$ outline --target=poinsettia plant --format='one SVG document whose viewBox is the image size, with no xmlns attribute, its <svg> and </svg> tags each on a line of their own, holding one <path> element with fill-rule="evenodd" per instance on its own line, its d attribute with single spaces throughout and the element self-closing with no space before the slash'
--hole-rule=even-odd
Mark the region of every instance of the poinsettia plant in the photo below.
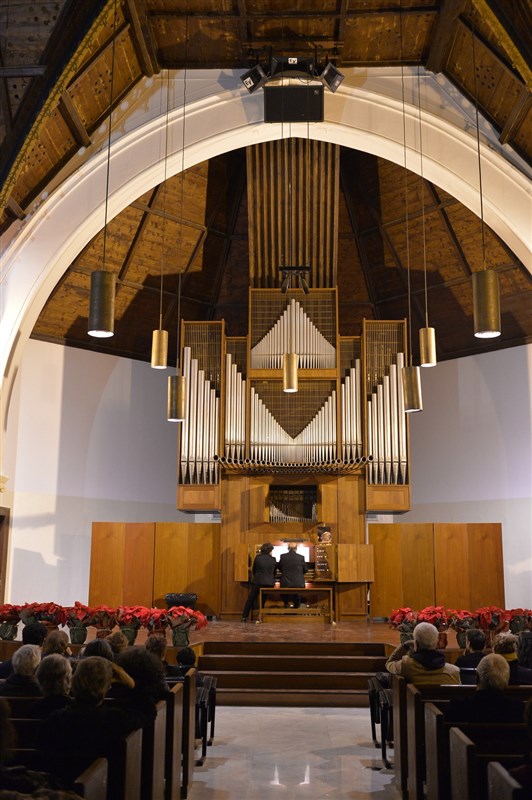
<svg viewBox="0 0 532 800">
<path fill-rule="evenodd" d="M 100 605 L 92 608 L 92 619 L 90 624 L 102 628 L 109 629 L 113 628 L 116 623 L 116 609 L 104 605 Z"/>
<path fill-rule="evenodd" d="M 148 609 L 149 613 L 145 626 L 150 632 L 165 630 L 168 626 L 169 622 L 167 618 L 167 613 L 165 609 L 155 608 Z"/>
<path fill-rule="evenodd" d="M 65 623 L 69 628 L 78 627 L 87 627 L 92 624 L 94 613 L 90 607 L 77 601 L 76 600 L 74 606 L 69 606 L 65 607 Z"/>
<path fill-rule="evenodd" d="M 119 627 L 127 627 L 138 628 L 142 626 L 147 627 L 152 610 L 144 606 L 119 606 L 116 610 L 116 621 Z"/>
<path fill-rule="evenodd" d="M 429 606 L 418 612 L 417 618 L 417 622 L 427 622 L 435 626 L 440 632 L 448 628 L 448 619 L 446 609 L 442 606 Z"/>
<path fill-rule="evenodd" d="M 20 619 L 20 606 L 11 604 L 4 604 L 0 606 L 0 622 L 8 624 L 17 624 Z"/>
<path fill-rule="evenodd" d="M 25 604 L 20 607 L 20 619 L 26 624 L 34 622 L 49 622 L 54 625 L 61 625 L 65 624 L 66 618 L 65 608 L 53 602 L 41 603 L 34 602 Z"/>
<path fill-rule="evenodd" d="M 491 606 L 488 606 L 477 609 L 477 611 L 479 622 L 479 627 L 484 631 L 489 630 L 493 631 L 502 629 L 507 621 L 505 611 L 499 607 Z"/>
<path fill-rule="evenodd" d="M 168 623 L 172 628 L 181 627 L 194 627 L 199 630 L 207 625 L 207 617 L 199 611 L 182 606 L 172 606 L 166 613 Z"/>
<path fill-rule="evenodd" d="M 527 629 L 532 623 L 532 610 L 521 608 L 513 609 L 506 612 L 506 616 L 509 623 L 509 628 L 512 633 L 517 634 Z"/>
<path fill-rule="evenodd" d="M 447 614 L 449 627 L 453 629 L 456 632 L 466 632 L 473 628 L 478 628 L 479 626 L 478 614 L 465 609 L 462 610 L 448 609 Z"/>
</svg>

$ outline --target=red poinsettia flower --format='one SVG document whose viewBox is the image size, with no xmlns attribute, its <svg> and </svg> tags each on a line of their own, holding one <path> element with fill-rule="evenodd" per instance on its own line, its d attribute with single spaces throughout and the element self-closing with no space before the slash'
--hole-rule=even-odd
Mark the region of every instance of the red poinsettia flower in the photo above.
<svg viewBox="0 0 532 800">
<path fill-rule="evenodd" d="M 93 616 L 93 612 L 90 607 L 77 601 L 76 600 L 74 606 L 65 607 L 66 618 L 65 623 L 68 627 L 73 627 L 84 626 L 88 627 L 91 623 Z"/>
<path fill-rule="evenodd" d="M 151 609 L 144 606 L 121 606 L 116 609 L 116 618 L 119 626 L 146 626 L 150 617 Z"/>
<path fill-rule="evenodd" d="M 400 608 L 391 612 L 389 619 L 393 627 L 397 627 L 399 625 L 403 623 L 407 623 L 414 624 L 417 622 L 417 612 L 413 611 L 409 606 L 404 608 Z"/>
<path fill-rule="evenodd" d="M 16 624 L 20 619 L 19 613 L 20 611 L 20 606 L 11 604 L 4 604 L 0 606 L 0 622 L 11 624 Z"/>
<path fill-rule="evenodd" d="M 435 626 L 438 630 L 442 630 L 447 627 L 447 616 L 445 608 L 442 606 L 430 606 L 419 611 L 417 622 L 427 622 Z"/>
</svg>

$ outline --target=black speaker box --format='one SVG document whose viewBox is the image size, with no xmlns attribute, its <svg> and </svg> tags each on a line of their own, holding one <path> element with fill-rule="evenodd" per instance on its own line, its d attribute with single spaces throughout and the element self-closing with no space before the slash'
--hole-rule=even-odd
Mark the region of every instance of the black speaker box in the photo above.
<svg viewBox="0 0 532 800">
<path fill-rule="evenodd" d="M 298 86 L 264 86 L 264 121 L 269 123 L 300 122 L 321 122 L 324 118 L 324 110 L 323 97 L 324 89 L 323 85 L 313 84 Z"/>
</svg>

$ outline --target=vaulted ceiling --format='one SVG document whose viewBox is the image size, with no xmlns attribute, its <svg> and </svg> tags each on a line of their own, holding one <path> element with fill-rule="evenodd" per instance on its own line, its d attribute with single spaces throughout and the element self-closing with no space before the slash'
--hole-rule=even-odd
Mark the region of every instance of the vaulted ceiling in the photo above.
<svg viewBox="0 0 532 800">
<path fill-rule="evenodd" d="M 391 319 L 407 317 L 408 261 L 411 275 L 412 319 L 416 327 L 424 323 L 425 277 L 431 324 L 436 327 L 439 360 L 532 342 L 532 282 L 530 272 L 496 234 L 485 227 L 485 246 L 490 266 L 499 272 L 503 334 L 498 340 L 480 341 L 472 336 L 471 274 L 482 267 L 482 233 L 479 218 L 442 188 L 380 157 L 350 148 L 292 140 L 291 144 L 238 149 L 199 164 L 136 198 L 107 226 L 108 265 L 117 275 L 115 337 L 97 342 L 86 335 L 90 273 L 101 266 L 102 232 L 79 254 L 52 293 L 35 326 L 33 337 L 149 361 L 152 329 L 157 326 L 162 295 L 163 328 L 176 329 L 178 275 L 182 276 L 182 312 L 186 319 L 225 319 L 230 335 L 247 333 L 248 286 L 278 286 L 280 259 L 290 260 L 292 246 L 260 236 L 261 216 L 250 201 L 262 192 L 264 208 L 271 207 L 277 186 L 257 182 L 270 170 L 282 173 L 296 193 L 310 192 L 312 211 L 297 212 L 290 225 L 301 232 L 306 224 L 323 245 L 305 252 L 294 245 L 297 258 L 312 261 L 311 286 L 338 285 L 341 334 L 358 335 L 362 319 Z M 497 131 L 500 141 L 530 165 L 532 161 L 532 117 L 530 39 L 532 8 L 530 0 L 353 0 L 121 0 L 81 2 L 77 0 L 0 0 L 0 231 L 25 217 L 33 202 L 82 147 L 87 147 L 110 111 L 111 74 L 114 109 L 141 79 L 167 69 L 241 69 L 267 62 L 270 52 L 302 55 L 310 52 L 324 62 L 331 59 L 338 68 L 413 65 L 444 75 Z M 309 181 L 296 185 L 297 163 Z M 270 263 L 270 272 L 261 272 L 260 263 Z M 165 265 L 161 295 L 160 263 Z M 471 54 L 474 39 L 476 75 Z"/>
</svg>

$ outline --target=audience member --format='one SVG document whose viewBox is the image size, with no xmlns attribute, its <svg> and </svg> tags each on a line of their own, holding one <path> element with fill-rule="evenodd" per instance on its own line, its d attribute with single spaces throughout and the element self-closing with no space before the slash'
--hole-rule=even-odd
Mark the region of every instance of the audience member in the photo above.
<svg viewBox="0 0 532 800">
<path fill-rule="evenodd" d="M 36 677 L 43 697 L 37 700 L 28 710 L 28 716 L 42 719 L 57 710 L 67 707 L 73 702 L 70 694 L 72 679 L 72 667 L 69 659 L 57 653 L 52 653 L 41 660 L 36 672 Z"/>
<path fill-rule="evenodd" d="M 58 654 L 68 658 L 72 656 L 72 651 L 69 646 L 70 642 L 68 635 L 64 631 L 54 630 L 49 633 L 44 642 L 42 648 L 42 658 L 43 658 L 51 654 Z"/>
<path fill-rule="evenodd" d="M 97 656 L 105 659 L 109 661 L 115 661 L 115 656 L 113 650 L 107 639 L 100 638 L 96 638 L 85 645 L 81 652 L 80 657 L 82 659 L 89 657 L 93 657 Z"/>
<path fill-rule="evenodd" d="M 495 654 L 488 654 L 482 658 L 477 667 L 477 686 L 474 694 L 464 697 L 451 699 L 446 708 L 444 714 L 445 720 L 449 722 L 523 722 L 524 703 L 508 698 L 503 692 L 507 688 L 510 674 L 509 665 L 502 656 Z"/>
<path fill-rule="evenodd" d="M 40 696 L 41 692 L 39 685 L 35 676 L 35 671 L 41 660 L 41 649 L 36 645 L 27 644 L 29 645 L 22 645 L 19 649 L 15 651 L 12 658 L 13 672 L 0 687 L 0 695 L 8 697 L 11 696 L 21 696 L 25 697 Z"/>
<path fill-rule="evenodd" d="M 74 701 L 71 705 L 55 712 L 41 721 L 38 733 L 38 743 L 40 748 L 50 756 L 50 765 L 55 763 L 54 755 L 75 754 L 80 757 L 74 763 L 78 775 L 83 764 L 87 766 L 100 756 L 106 757 L 112 754 L 118 740 L 126 735 L 134 729 L 130 715 L 125 711 L 104 700 L 113 680 L 113 668 L 111 662 L 101 657 L 91 656 L 80 661 L 72 679 L 72 690 Z M 63 777 L 70 780 L 76 776 L 69 773 L 69 762 L 61 763 L 63 759 L 58 757 L 57 763 Z"/>
<path fill-rule="evenodd" d="M 41 623 L 35 622 L 24 626 L 22 630 L 22 644 L 34 644 L 41 648 L 47 635 L 47 627 Z M 13 672 L 12 659 L 10 659 L 0 663 L 0 678 L 6 678 Z"/>
<path fill-rule="evenodd" d="M 466 647 L 464 655 L 458 657 L 454 663 L 460 668 L 476 668 L 484 655 L 483 651 L 485 647 L 486 639 L 484 632 L 482 630 L 473 628 L 467 631 L 466 643 Z"/>
<path fill-rule="evenodd" d="M 188 670 L 196 665 L 196 652 L 190 647 L 186 647 L 179 650 L 176 655 L 176 659 L 180 675 L 184 677 Z M 196 685 L 201 686 L 204 682 L 204 678 L 201 672 L 197 669 L 196 674 Z"/>
<path fill-rule="evenodd" d="M 430 623 L 422 622 L 415 626 L 413 636 L 413 641 L 406 642 L 395 649 L 386 662 L 386 668 L 390 673 L 401 675 L 409 682 L 418 685 L 460 684 L 460 673 L 459 668 L 452 664 L 445 662 L 445 655 L 441 651 L 436 649 L 439 634 L 437 628 Z"/>
<path fill-rule="evenodd" d="M 120 631 L 115 631 L 107 636 L 105 640 L 111 647 L 112 650 L 115 657 L 129 646 L 128 638 Z"/>
<path fill-rule="evenodd" d="M 517 782 L 532 795 L 532 699 L 529 699 L 525 705 L 524 718 L 527 728 L 530 741 L 530 751 L 528 757 L 523 765 L 509 770 L 510 773 Z"/>
<path fill-rule="evenodd" d="M 148 652 L 161 661 L 165 677 L 178 677 L 181 673 L 179 667 L 168 664 L 166 657 L 167 643 L 165 635 L 154 633 L 147 637 L 145 643 L 145 647 Z"/>
<path fill-rule="evenodd" d="M 520 633 L 517 644 L 518 661 L 520 666 L 525 668 L 532 669 L 532 631 L 528 630 L 525 630 Z"/>
<path fill-rule="evenodd" d="M 168 694 L 168 687 L 165 680 L 161 661 L 147 651 L 145 647 L 137 646 L 131 646 L 117 656 L 117 663 L 134 682 L 134 686 L 130 688 L 123 685 L 114 684 L 109 694 L 113 698 L 120 704 L 120 708 L 127 710 L 136 727 L 142 727 L 155 719 L 156 713 L 156 703 Z"/>
<path fill-rule="evenodd" d="M 513 633 L 506 632 L 497 634 L 494 639 L 493 646 L 493 652 L 504 657 L 509 665 L 510 672 L 509 685 L 528 685 L 532 684 L 532 669 L 521 666 L 518 661 L 517 650 L 517 638 Z"/>
</svg>

